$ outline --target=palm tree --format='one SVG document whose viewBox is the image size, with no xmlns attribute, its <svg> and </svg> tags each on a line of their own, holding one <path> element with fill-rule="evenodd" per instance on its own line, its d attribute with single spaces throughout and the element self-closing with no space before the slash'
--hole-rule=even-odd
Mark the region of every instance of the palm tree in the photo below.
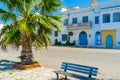
<svg viewBox="0 0 120 80">
<path fill-rule="evenodd" d="M 4 27 L 2 29 L 0 33 L 0 38 L 1 36 L 0 42 L 1 48 L 4 50 L 6 50 L 9 45 L 17 49 L 21 46 L 22 46 L 21 56 L 19 58 L 21 59 L 21 63 L 24 64 L 31 64 L 33 60 L 32 48 L 33 44 L 36 48 L 37 49 L 41 48 L 43 46 L 47 47 L 51 42 L 49 36 L 49 34 L 51 34 L 54 28 L 61 30 L 61 26 L 57 23 L 62 21 L 62 19 L 58 16 L 53 15 L 57 10 L 60 5 L 61 7 L 61 3 L 60 0 L 0 0 L 0 2 L 3 6 L 4 4 L 4 8 L 0 8 L 0 20 L 6 23 Z"/>
</svg>

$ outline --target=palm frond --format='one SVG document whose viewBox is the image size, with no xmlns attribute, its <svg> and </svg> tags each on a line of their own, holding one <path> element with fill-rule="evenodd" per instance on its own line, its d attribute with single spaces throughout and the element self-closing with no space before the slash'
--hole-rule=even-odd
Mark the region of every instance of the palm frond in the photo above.
<svg viewBox="0 0 120 80">
<path fill-rule="evenodd" d="M 62 0 L 0 0 L 0 2 L 4 4 L 7 9 L 1 8 L 0 9 L 0 20 L 4 22 L 9 21 L 10 21 L 9 25 L 5 25 L 2 29 L 0 33 L 0 38 L 1 36 L 0 43 L 1 47 L 5 50 L 8 45 L 15 46 L 13 47 L 17 48 L 21 45 L 27 44 L 24 46 L 30 46 L 34 43 L 37 48 L 41 48 L 43 46 L 47 47 L 51 42 L 50 37 L 49 39 L 49 34 L 51 34 L 54 29 L 55 28 L 59 30 L 63 30 L 62 29 L 59 22 L 62 22 L 62 20 L 61 18 L 57 16 L 53 16 L 52 13 L 57 11 L 58 7 L 61 5 L 60 1 Z M 25 38 L 27 42 L 28 39 L 30 43 L 24 43 L 25 41 L 24 42 Z M 26 37 L 27 35 L 27 39 Z"/>
<path fill-rule="evenodd" d="M 8 12 L 2 9 L 0 9 L 0 16 L 1 20 L 5 22 L 11 20 L 11 21 L 15 21 L 17 17 L 15 14 Z"/>
</svg>

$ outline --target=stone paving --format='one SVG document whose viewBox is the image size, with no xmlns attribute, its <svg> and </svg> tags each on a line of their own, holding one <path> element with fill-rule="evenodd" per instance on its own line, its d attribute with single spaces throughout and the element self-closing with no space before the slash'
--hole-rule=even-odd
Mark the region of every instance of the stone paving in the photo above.
<svg viewBox="0 0 120 80">
<path fill-rule="evenodd" d="M 68 62 L 80 64 L 94 66 L 99 68 L 99 70 L 97 78 L 101 80 L 120 80 L 120 50 L 118 49 L 103 49 L 87 48 L 83 48 L 65 47 L 49 47 L 47 50 L 43 48 L 41 51 L 37 52 L 35 50 L 33 51 L 35 59 L 36 60 L 40 62 L 43 66 L 44 67 L 36 69 L 30 70 L 26 70 L 28 71 L 14 69 L 12 68 L 12 64 L 14 64 L 14 61 L 19 61 L 19 59 L 17 58 L 20 54 L 21 49 L 20 49 L 17 51 L 10 48 L 7 52 L 0 50 L 0 80 L 54 80 L 56 77 L 56 75 L 51 71 L 60 69 L 61 62 L 65 61 Z M 72 80 L 77 80 L 75 79 L 69 79 Z M 10 61 L 12 62 L 9 62 Z"/>
</svg>

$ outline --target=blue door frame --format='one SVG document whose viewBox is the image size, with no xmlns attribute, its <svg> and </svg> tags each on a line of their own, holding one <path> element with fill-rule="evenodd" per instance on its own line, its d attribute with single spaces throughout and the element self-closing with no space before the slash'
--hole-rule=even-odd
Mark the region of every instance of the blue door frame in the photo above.
<svg viewBox="0 0 120 80">
<path fill-rule="evenodd" d="M 79 36 L 80 45 L 87 45 L 88 44 L 87 40 L 87 36 L 86 32 L 81 32 Z"/>
<path fill-rule="evenodd" d="M 110 35 L 109 34 L 106 38 L 106 48 L 113 48 L 113 37 Z"/>
</svg>

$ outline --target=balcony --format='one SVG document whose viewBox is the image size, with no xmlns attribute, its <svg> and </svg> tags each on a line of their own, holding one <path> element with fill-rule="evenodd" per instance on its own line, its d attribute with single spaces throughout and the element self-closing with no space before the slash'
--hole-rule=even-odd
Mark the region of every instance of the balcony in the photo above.
<svg viewBox="0 0 120 80">
<path fill-rule="evenodd" d="M 84 29 L 91 28 L 91 22 L 87 22 L 83 23 L 73 24 L 69 24 L 67 27 L 67 29 L 71 30 L 72 29 Z"/>
</svg>

